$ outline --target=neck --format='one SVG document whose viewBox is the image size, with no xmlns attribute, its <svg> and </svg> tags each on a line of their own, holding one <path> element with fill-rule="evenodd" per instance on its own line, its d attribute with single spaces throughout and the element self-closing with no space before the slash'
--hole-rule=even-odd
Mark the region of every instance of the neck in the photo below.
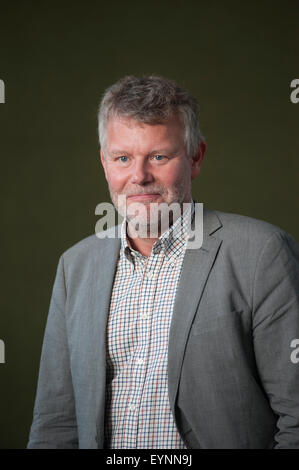
<svg viewBox="0 0 299 470">
<path fill-rule="evenodd" d="M 131 246 L 134 250 L 138 251 L 143 255 L 147 257 L 151 256 L 150 255 L 154 244 L 158 238 L 143 238 L 135 237 L 137 238 L 132 238 L 128 235 L 127 237 Z"/>
<path fill-rule="evenodd" d="M 147 257 L 149 257 L 151 253 L 153 246 L 162 234 L 161 225 L 159 224 L 158 232 L 158 236 L 153 238 L 151 237 L 139 237 L 134 234 L 134 232 L 130 231 L 130 224 L 128 221 L 127 228 L 127 238 L 130 244 L 133 249 L 138 251 L 143 255 Z M 172 220 L 172 213 L 169 213 L 169 223 L 168 227 L 172 226 L 175 221 Z M 191 198 L 190 201 L 188 202 L 191 202 Z M 183 205 L 182 208 L 183 210 Z"/>
</svg>

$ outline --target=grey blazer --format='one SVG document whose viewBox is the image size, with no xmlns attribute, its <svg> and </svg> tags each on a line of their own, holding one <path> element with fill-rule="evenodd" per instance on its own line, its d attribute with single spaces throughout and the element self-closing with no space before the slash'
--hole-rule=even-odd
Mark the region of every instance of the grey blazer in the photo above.
<svg viewBox="0 0 299 470">
<path fill-rule="evenodd" d="M 289 234 L 274 225 L 248 217 L 204 209 L 204 234 L 202 247 L 186 251 L 176 297 L 169 338 L 168 365 L 168 389 L 170 406 L 178 429 L 188 448 L 219 449 L 299 448 L 299 364 L 291 360 L 291 342 L 299 337 L 299 246 Z M 99 239 L 94 234 L 67 250 L 60 258 L 53 290 L 43 343 L 38 384 L 28 448 L 103 448 L 104 435 L 106 363 L 106 324 L 113 283 L 120 246 L 120 238 Z"/>
</svg>

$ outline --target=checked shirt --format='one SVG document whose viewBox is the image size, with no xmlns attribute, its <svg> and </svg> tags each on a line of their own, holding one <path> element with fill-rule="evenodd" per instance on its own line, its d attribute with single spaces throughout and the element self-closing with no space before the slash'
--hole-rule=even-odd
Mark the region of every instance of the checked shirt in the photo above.
<svg viewBox="0 0 299 470">
<path fill-rule="evenodd" d="M 167 362 L 168 354 L 168 337 L 176 293 L 187 243 L 190 225 L 190 212 L 192 217 L 194 213 L 194 203 L 193 199 L 184 212 L 167 231 L 163 233 L 153 246 L 151 254 L 148 258 L 132 248 L 128 242 L 126 234 L 126 220 L 124 219 L 121 228 L 121 245 L 112 292 L 107 328 L 107 369 L 105 435 L 105 448 L 182 449 L 186 447 L 176 427 L 169 403 Z"/>
</svg>

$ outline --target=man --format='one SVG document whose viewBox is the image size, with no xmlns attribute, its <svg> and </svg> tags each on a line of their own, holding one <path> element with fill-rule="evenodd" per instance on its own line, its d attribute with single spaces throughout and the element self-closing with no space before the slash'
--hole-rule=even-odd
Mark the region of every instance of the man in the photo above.
<svg viewBox="0 0 299 470">
<path fill-rule="evenodd" d="M 293 340 L 299 337 L 299 247 L 291 236 L 276 226 L 248 217 L 203 209 L 203 240 L 200 247 L 190 249 L 190 225 L 187 218 L 192 216 L 192 227 L 199 230 L 195 223 L 196 205 L 191 194 L 191 181 L 199 174 L 206 148 L 199 126 L 199 113 L 196 101 L 174 82 L 155 76 L 139 78 L 128 76 L 106 90 L 99 111 L 99 129 L 102 163 L 113 203 L 125 217 L 120 226 L 120 237 L 103 237 L 91 236 L 66 251 L 60 258 L 45 333 L 34 413 L 28 448 L 234 448 L 299 448 L 299 364 L 291 359 Z M 162 214 L 153 222 L 151 209 L 155 204 L 177 204 L 182 210 L 180 217 L 169 214 L 170 227 L 162 231 Z M 134 230 L 135 217 L 142 231 Z M 137 202 L 143 210 L 131 210 Z M 151 235 L 154 227 L 158 228 L 156 236 Z"/>
</svg>

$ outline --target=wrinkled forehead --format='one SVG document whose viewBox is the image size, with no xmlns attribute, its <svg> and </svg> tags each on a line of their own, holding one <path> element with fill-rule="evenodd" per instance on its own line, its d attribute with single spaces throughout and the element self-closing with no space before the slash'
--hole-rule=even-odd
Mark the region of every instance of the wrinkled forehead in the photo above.
<svg viewBox="0 0 299 470">
<path fill-rule="evenodd" d="M 117 121 L 122 123 L 128 126 L 138 126 L 142 127 L 146 125 L 151 125 L 149 126 L 158 125 L 168 125 L 172 126 L 175 125 L 178 127 L 184 127 L 184 123 L 181 114 L 178 112 L 172 112 L 169 114 L 161 116 L 158 114 L 153 116 L 152 113 L 146 114 L 142 113 L 137 115 L 132 116 L 129 114 L 125 114 L 115 111 L 108 114 L 107 121 L 107 128 L 110 123 Z"/>
<path fill-rule="evenodd" d="M 107 136 L 106 149 L 108 154 L 123 153 L 135 155 L 147 155 L 153 152 L 169 153 L 184 147 L 184 141 L 180 127 L 177 123 L 147 124 L 134 120 L 125 120 L 112 120 L 109 124 L 107 131 Z"/>
<path fill-rule="evenodd" d="M 135 144 L 140 146 L 142 142 L 145 147 L 152 144 L 153 146 L 162 145 L 173 146 L 184 145 L 184 130 L 180 118 L 175 115 L 170 117 L 162 122 L 148 123 L 138 120 L 129 116 L 116 115 L 109 118 L 107 125 L 107 139 L 106 144 L 107 150 L 116 145 L 123 144 L 133 145 Z"/>
</svg>

